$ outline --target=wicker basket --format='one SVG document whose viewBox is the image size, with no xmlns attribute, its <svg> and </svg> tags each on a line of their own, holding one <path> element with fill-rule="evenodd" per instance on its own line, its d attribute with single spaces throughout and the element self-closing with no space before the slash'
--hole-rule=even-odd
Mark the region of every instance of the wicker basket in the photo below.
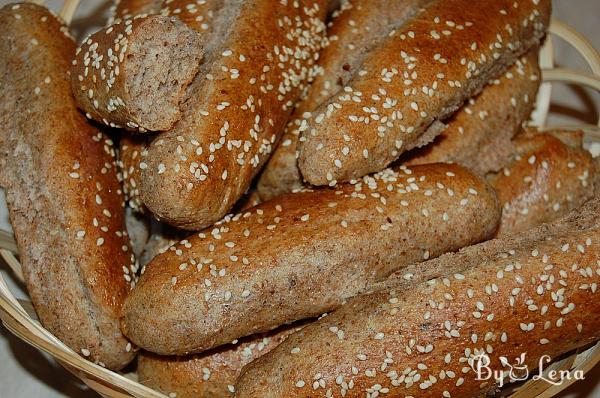
<svg viewBox="0 0 600 398">
<path fill-rule="evenodd" d="M 65 368 L 102 396 L 113 398 L 136 397 L 167 398 L 166 396 L 138 383 L 136 374 L 124 374 L 111 371 L 86 360 L 64 344 L 43 327 L 37 320 L 34 310 L 30 302 L 16 299 L 0 273 L 0 318 L 5 327 L 25 342 L 51 355 Z M 551 33 L 565 40 L 578 50 L 590 66 L 591 73 L 585 73 L 554 67 L 554 59 L 551 39 L 547 41 L 540 54 L 544 80 L 537 99 L 536 110 L 532 116 L 531 124 L 545 129 L 550 104 L 551 82 L 558 81 L 587 86 L 600 92 L 600 55 L 587 40 L 571 28 L 560 21 L 553 20 L 550 29 Z M 582 371 L 586 373 L 600 361 L 600 341 L 592 346 L 566 355 L 546 368 L 545 374 L 551 370 Z M 553 397 L 573 383 L 575 379 L 571 378 L 559 385 L 552 385 L 541 380 L 530 380 L 512 390 L 509 396 L 513 398 L 546 397 Z M 11 232 L 0 231 L 0 256 L 11 269 L 16 279 L 23 280 L 20 264 L 17 259 L 18 250 Z M 600 121 L 598 126 L 589 125 L 567 126 L 560 126 L 560 128 L 584 130 L 587 143 L 600 142 Z M 60 13 L 64 20 L 70 21 L 79 1 L 66 0 Z M 36 3 L 43 3 L 43 0 L 37 0 Z"/>
</svg>

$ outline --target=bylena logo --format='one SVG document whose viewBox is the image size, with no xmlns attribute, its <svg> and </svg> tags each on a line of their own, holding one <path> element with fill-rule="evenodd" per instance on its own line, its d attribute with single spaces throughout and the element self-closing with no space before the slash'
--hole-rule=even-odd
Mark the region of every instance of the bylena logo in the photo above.
<svg viewBox="0 0 600 398">
<path fill-rule="evenodd" d="M 515 359 L 514 363 L 510 363 L 508 359 L 503 356 L 499 357 L 503 369 L 499 370 L 490 368 L 491 360 L 487 354 L 484 352 L 473 355 L 469 361 L 471 367 L 476 375 L 476 380 L 483 381 L 493 379 L 498 383 L 499 387 L 503 387 L 507 379 L 511 382 L 523 381 L 529 378 L 529 371 L 528 366 L 525 362 L 527 353 L 523 353 Z M 537 374 L 533 375 L 532 380 L 542 380 L 550 384 L 556 385 L 560 385 L 566 380 L 584 380 L 585 376 L 582 370 L 568 371 L 570 370 L 557 370 L 551 369 L 546 371 L 545 366 L 551 362 L 551 357 L 548 355 L 543 355 L 539 361 Z"/>
</svg>

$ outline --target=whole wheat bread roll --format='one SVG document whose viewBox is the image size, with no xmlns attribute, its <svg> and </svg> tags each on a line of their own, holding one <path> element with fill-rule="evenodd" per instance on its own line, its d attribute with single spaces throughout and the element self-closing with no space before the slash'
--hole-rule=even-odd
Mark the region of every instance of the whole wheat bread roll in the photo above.
<svg viewBox="0 0 600 398">
<path fill-rule="evenodd" d="M 523 124 L 529 117 L 532 111 L 541 76 L 536 48 L 520 59 L 500 78 L 491 80 L 479 95 L 471 99 L 449 119 L 444 121 L 447 126 L 433 142 L 422 148 L 412 150 L 400 157 L 399 163 L 411 165 L 441 162 L 454 162 L 460 164 L 481 175 L 498 170 L 508 162 L 515 149 L 511 139 L 521 130 Z M 282 140 L 262 172 L 257 186 L 260 196 L 266 200 L 299 189 L 304 185 L 296 162 L 297 148 L 300 130 L 307 127 L 305 119 L 295 119 L 288 126 Z M 310 88 L 309 95 L 313 93 L 315 88 Z"/>
<path fill-rule="evenodd" d="M 590 315 L 600 311 L 597 289 L 600 280 L 600 245 L 600 201 L 596 199 L 564 219 L 512 237 L 482 243 L 419 265 L 418 269 L 443 276 L 417 285 L 401 276 L 390 278 L 380 290 L 354 298 L 332 314 L 290 336 L 275 349 L 246 367 L 236 386 L 236 398 L 265 397 L 276 398 L 329 396 L 333 398 L 374 396 L 455 397 L 478 397 L 494 391 L 496 382 L 477 380 L 471 364 L 476 364 L 474 356 L 486 354 L 491 361 L 490 369 L 510 371 L 499 362 L 502 355 L 513 365 L 515 358 L 525 355 L 524 365 L 533 373 L 542 355 L 549 355 L 553 360 L 563 353 L 600 339 L 600 318 Z"/>
<path fill-rule="evenodd" d="M 600 169 L 589 152 L 581 147 L 572 147 L 550 134 L 530 134 L 515 138 L 516 156 L 492 181 L 503 208 L 501 223 L 496 235 L 501 236 L 516 233 L 559 218 L 582 205 L 593 197 L 600 186 Z"/>
<path fill-rule="evenodd" d="M 468 0 L 446 0 L 437 2 L 397 30 L 370 52 L 342 92 L 324 103 L 314 112 L 302 136 L 305 141 L 300 141 L 298 164 L 304 178 L 313 185 L 331 185 L 383 169 L 406 151 L 426 144 L 441 132 L 440 123 L 459 109 L 466 100 L 479 93 L 490 79 L 500 76 L 522 55 L 537 45 L 544 36 L 549 22 L 551 5 L 550 0 L 501 0 L 490 2 L 475 2 Z"/>
<path fill-rule="evenodd" d="M 176 355 L 204 351 L 241 337 L 270 330 L 285 323 L 316 316 L 337 307 L 348 298 L 362 292 L 372 284 L 385 278 L 392 272 L 414 262 L 419 262 L 488 238 L 495 232 L 501 214 L 494 191 L 484 181 L 457 165 L 419 165 L 412 169 L 388 170 L 333 189 L 321 189 L 282 196 L 239 214 L 227 217 L 216 225 L 179 242 L 148 264 L 136 287 L 128 297 L 123 313 L 123 331 L 132 341 L 149 351 L 165 355 Z"/>
<path fill-rule="evenodd" d="M 289 335 L 302 327 L 295 324 L 291 326 L 285 326 L 266 334 L 250 336 L 234 343 L 200 354 L 182 357 L 162 356 L 145 352 L 141 352 L 138 358 L 138 376 L 140 382 L 165 394 L 182 398 L 222 398 L 233 397 L 235 390 L 235 383 L 245 365 L 267 353 L 278 345 Z"/>
<path fill-rule="evenodd" d="M 410 151 L 400 158 L 402 162 L 411 165 L 438 162 L 452 162 L 460 164 L 480 175 L 500 170 L 515 152 L 515 147 L 512 138 L 520 132 L 523 125 L 530 117 L 541 80 L 541 72 L 538 61 L 538 48 L 534 48 L 529 53 L 522 57 L 502 76 L 489 82 L 478 96 L 472 98 L 448 120 L 444 121 L 447 125 L 446 129 L 427 146 Z"/>
<path fill-rule="evenodd" d="M 293 119 L 289 122 L 279 144 L 270 158 L 260 176 L 257 186 L 259 194 L 263 200 L 268 200 L 276 196 L 291 192 L 303 186 L 302 178 L 298 169 L 296 159 L 298 137 L 307 125 L 304 116 L 309 116 L 312 111 L 343 88 L 373 46 L 386 38 L 390 31 L 398 28 L 420 11 L 424 5 L 431 4 L 434 0 L 400 0 L 396 1 L 382 0 L 353 0 L 342 2 L 340 9 L 333 13 L 327 32 L 329 43 L 320 54 L 316 75 L 305 96 L 294 111 Z"/>
<path fill-rule="evenodd" d="M 72 89 L 78 104 L 88 117 L 112 127 L 119 127 L 141 132 L 169 130 L 181 116 L 180 106 L 185 97 L 185 90 L 199 70 L 202 50 L 197 33 L 176 18 L 156 15 L 147 16 L 141 15 L 131 19 L 119 20 L 112 25 L 89 36 L 77 50 L 71 73 Z"/>
<path fill-rule="evenodd" d="M 195 230 L 211 225 L 224 216 L 247 190 L 253 178 L 264 164 L 281 133 L 296 101 L 314 74 L 314 66 L 319 51 L 324 44 L 326 0 L 276 1 L 253 1 L 226 0 L 210 22 L 205 47 L 205 55 L 200 72 L 188 89 L 182 118 L 172 130 L 162 134 L 153 141 L 139 165 L 141 169 L 140 189 L 143 202 L 158 218 L 179 228 Z M 188 20 L 188 25 L 202 33 L 204 21 Z"/>
<path fill-rule="evenodd" d="M 27 289 L 41 323 L 61 341 L 88 359 L 113 369 L 120 369 L 133 359 L 134 353 L 130 344 L 120 332 L 118 319 L 122 303 L 137 270 L 124 223 L 124 202 L 117 175 L 112 140 L 89 124 L 78 110 L 70 89 L 68 70 L 75 43 L 68 35 L 68 28 L 45 8 L 31 3 L 6 5 L 0 11 L 0 98 L 0 183 L 6 190 L 10 218 L 15 234 Z"/>
<path fill-rule="evenodd" d="M 328 25 L 327 33 L 329 40 L 328 45 L 320 54 L 318 65 L 318 71 L 307 95 L 299 105 L 296 115 L 300 116 L 305 112 L 313 110 L 319 105 L 344 88 L 357 68 L 369 54 L 369 50 L 385 39 L 391 31 L 399 28 L 422 11 L 424 7 L 431 4 L 436 0 L 399 0 L 392 2 L 381 0 L 347 0 L 342 2 L 340 8 L 334 12 Z"/>
</svg>

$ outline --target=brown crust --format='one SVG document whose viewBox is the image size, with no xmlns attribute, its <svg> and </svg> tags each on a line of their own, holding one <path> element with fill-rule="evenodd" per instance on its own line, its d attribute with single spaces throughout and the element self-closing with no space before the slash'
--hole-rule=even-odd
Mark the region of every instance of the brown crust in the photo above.
<svg viewBox="0 0 600 398">
<path fill-rule="evenodd" d="M 538 44 L 544 35 L 549 22 L 551 5 L 549 0 L 531 1 L 497 0 L 491 3 L 466 0 L 446 0 L 432 5 L 392 35 L 369 54 L 343 92 L 322 105 L 315 111 L 300 142 L 298 164 L 304 178 L 313 185 L 330 185 L 383 169 L 406 151 L 423 145 L 433 138 L 428 129 L 435 121 L 445 119 L 452 114 L 469 98 L 479 93 L 490 79 L 501 75 L 525 52 Z"/>
<path fill-rule="evenodd" d="M 87 123 L 85 117 L 79 113 L 71 93 L 68 74 L 70 58 L 75 50 L 75 43 L 67 35 L 67 29 L 46 8 L 28 3 L 4 6 L 0 11 L 0 24 L 3 28 L 0 41 L 0 86 L 2 101 L 0 112 L 2 131 L 0 139 L 0 184 L 6 188 L 10 219 L 15 233 L 28 291 L 42 324 L 69 347 L 93 361 L 114 369 L 122 368 L 135 356 L 119 329 L 118 316 L 133 274 L 137 271 L 124 224 L 123 198 L 117 174 L 112 143 L 103 133 Z"/>
<path fill-rule="evenodd" d="M 445 122 L 447 127 L 432 143 L 423 148 L 410 151 L 400 158 L 399 162 L 410 165 L 440 162 L 452 162 L 460 164 L 481 175 L 498 170 L 508 162 L 515 149 L 511 140 L 521 129 L 523 124 L 530 116 L 540 81 L 541 72 L 539 68 L 537 49 L 531 51 L 508 70 L 501 78 L 492 80 L 477 97 L 471 99 L 455 114 Z M 307 124 L 301 119 L 295 119 L 288 125 L 280 143 L 261 174 L 257 188 L 262 199 L 267 200 L 279 195 L 290 192 L 303 186 L 302 177 L 296 163 L 297 144 L 301 128 L 305 128 Z M 313 85 L 309 91 L 309 100 L 316 89 Z M 304 109 L 302 101 L 298 109 Z"/>
<path fill-rule="evenodd" d="M 176 394 L 176 398 L 222 398 L 233 397 L 235 392 L 234 385 L 244 366 L 270 351 L 278 345 L 290 334 L 301 329 L 303 326 L 285 326 L 266 334 L 250 336 L 234 344 L 224 346 L 205 353 L 184 357 L 178 357 L 160 356 L 145 352 L 140 353 L 138 360 L 138 375 L 140 382 L 165 394 Z"/>
<path fill-rule="evenodd" d="M 180 228 L 194 230 L 209 226 L 224 216 L 247 190 L 253 178 L 264 164 L 281 133 L 295 102 L 312 76 L 316 55 L 324 41 L 325 0 L 304 0 L 296 2 L 239 1 L 227 0 L 223 8 L 222 17 L 218 18 L 215 39 L 205 45 L 206 59 L 198 76 L 188 91 L 188 98 L 183 110 L 184 116 L 171 131 L 162 134 L 150 145 L 142 163 L 141 193 L 144 204 L 160 219 Z"/>
<path fill-rule="evenodd" d="M 501 78 L 492 80 L 477 97 L 471 99 L 450 119 L 446 121 L 447 127 L 433 142 L 425 147 L 408 152 L 406 157 L 401 157 L 401 161 L 409 165 L 443 162 L 452 162 L 460 164 L 481 175 L 500 170 L 509 160 L 516 150 L 511 140 L 522 128 L 523 123 L 528 120 L 533 109 L 537 93 L 541 80 L 541 73 L 538 61 L 538 49 L 536 48 L 519 60 Z"/>
<path fill-rule="evenodd" d="M 549 133 L 515 138 L 516 157 L 492 180 L 503 209 L 501 224 L 497 233 L 500 236 L 516 233 L 559 218 L 580 206 L 592 198 L 600 183 L 600 171 L 590 153 L 582 148 L 571 147 Z"/>
<path fill-rule="evenodd" d="M 124 132 L 119 142 L 118 161 L 118 165 L 120 169 L 124 194 L 128 206 L 136 213 L 144 213 L 144 208 L 139 193 L 139 171 L 138 164 L 141 153 L 148 144 L 149 137 L 135 134 L 129 134 Z M 159 11 L 162 4 L 162 0 L 114 0 L 111 10 L 111 15 L 109 19 L 108 26 L 112 25 L 117 21 L 125 19 L 129 19 L 146 14 L 155 14 Z"/>
<path fill-rule="evenodd" d="M 303 186 L 302 179 L 296 163 L 297 142 L 300 134 L 306 124 L 303 115 L 308 115 L 326 100 L 338 93 L 349 80 L 372 47 L 388 35 L 390 31 L 402 25 L 417 13 L 419 8 L 432 2 L 432 0 L 402 0 L 398 1 L 380 0 L 364 0 L 362 1 L 345 1 L 333 15 L 327 31 L 329 42 L 320 54 L 317 70 L 317 74 L 306 95 L 294 111 L 294 119 L 289 122 L 279 144 L 270 158 L 261 174 L 257 187 L 262 200 L 268 200 L 282 194 L 288 193 Z"/>
<path fill-rule="evenodd" d="M 85 39 L 82 45 L 77 49 L 71 73 L 72 89 L 78 104 L 88 117 L 112 127 L 119 127 L 141 132 L 168 130 L 181 116 L 180 105 L 185 95 L 185 90 L 195 76 L 199 69 L 202 52 L 198 35 L 176 18 L 156 15 L 148 16 L 141 15 L 132 19 L 120 20 Z"/>
<path fill-rule="evenodd" d="M 361 0 L 363 1 L 344 2 L 341 8 L 334 13 L 328 27 L 327 33 L 329 40 L 329 45 L 321 52 L 318 65 L 319 71 L 310 87 L 309 93 L 298 106 L 296 114 L 300 116 L 305 112 L 310 112 L 337 93 L 347 84 L 370 50 L 386 37 L 393 30 L 399 28 L 421 11 L 423 7 L 431 4 L 435 0 L 397 0 L 393 2 L 386 0 Z"/>
<path fill-rule="evenodd" d="M 210 44 L 216 39 L 214 35 L 218 34 L 219 30 L 217 18 L 225 7 L 230 8 L 235 6 L 235 2 L 224 0 L 206 0 L 202 1 L 188 0 L 165 0 L 160 13 L 163 15 L 175 16 L 191 28 L 197 31 L 200 35 L 200 39 L 205 46 Z"/>
<path fill-rule="evenodd" d="M 600 212 L 600 201 L 596 199 L 562 221 L 511 238 L 486 242 L 423 264 L 419 269 L 444 269 L 443 277 L 417 286 L 401 277 L 388 281 L 385 288 L 350 300 L 345 306 L 289 337 L 278 347 L 245 368 L 236 386 L 236 398 L 270 397 L 278 398 L 322 397 L 327 393 L 332 398 L 365 396 L 376 388 L 387 393 L 383 396 L 448 397 L 477 397 L 495 389 L 495 383 L 477 380 L 468 360 L 478 352 L 487 352 L 494 370 L 510 370 L 500 364 L 499 357 L 504 355 L 512 365 L 522 353 L 526 354 L 524 363 L 532 373 L 543 354 L 555 359 L 561 354 L 594 341 L 600 337 L 600 318 L 590 315 L 600 311 L 597 288 L 600 281 L 599 248 L 600 224 L 597 216 Z"/>
<path fill-rule="evenodd" d="M 350 184 L 341 185 L 339 190 L 325 189 L 286 195 L 224 220 L 213 227 L 183 240 L 152 261 L 127 299 L 123 313 L 123 331 L 137 344 L 150 351 L 166 355 L 200 352 L 250 334 L 267 331 L 285 323 L 318 315 L 339 306 L 344 300 L 359 293 L 399 268 L 486 239 L 494 233 L 501 214 L 495 194 L 485 182 L 458 165 L 418 165 L 414 169 L 388 170 Z"/>
</svg>

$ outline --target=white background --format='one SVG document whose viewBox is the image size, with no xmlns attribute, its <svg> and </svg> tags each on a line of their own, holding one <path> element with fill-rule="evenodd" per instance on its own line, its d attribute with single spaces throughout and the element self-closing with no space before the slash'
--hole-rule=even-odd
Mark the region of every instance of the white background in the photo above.
<svg viewBox="0 0 600 398">
<path fill-rule="evenodd" d="M 77 381 L 58 365 L 24 343 L 0 326 L 0 397 L 46 397 L 50 398 L 61 397 L 96 397 L 95 393 L 82 387 Z M 552 113 L 549 124 L 572 124 L 581 121 L 594 124 L 597 120 L 600 107 L 600 95 L 583 89 L 557 85 L 554 89 Z M 554 5 L 554 15 L 574 26 L 588 37 L 597 49 L 600 49 L 600 0 L 555 0 Z M 94 23 L 102 22 L 107 10 L 107 3 L 99 0 L 83 0 L 74 20 L 73 27 L 78 34 L 92 27 Z M 600 366 L 588 374 L 585 381 L 573 386 L 559 397 L 564 398 L 600 398 Z M 557 39 L 556 42 L 557 59 L 563 60 L 561 65 L 585 69 L 584 64 L 577 54 Z M 0 203 L 0 228 L 9 229 L 5 206 Z M 55 11 L 59 8 L 62 1 L 52 0 L 47 2 Z M 1 265 L 0 270 L 6 278 L 11 276 Z M 0 0 L 0 6 L 10 2 L 5 0 Z M 0 202 L 5 199 L 0 191 Z M 590 316 L 599 316 L 599 314 L 590 314 Z"/>
</svg>

